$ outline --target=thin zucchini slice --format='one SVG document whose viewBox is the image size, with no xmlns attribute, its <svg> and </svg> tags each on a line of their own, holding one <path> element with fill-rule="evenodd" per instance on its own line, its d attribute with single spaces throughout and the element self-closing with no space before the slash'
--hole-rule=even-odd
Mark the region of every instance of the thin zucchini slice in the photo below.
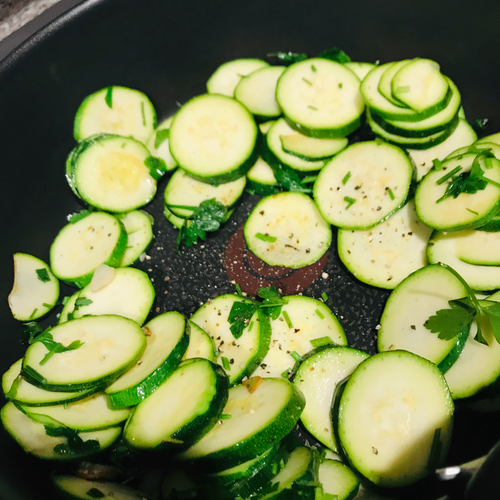
<svg viewBox="0 0 500 500">
<path fill-rule="evenodd" d="M 151 449 L 175 451 L 180 451 L 188 448 L 200 439 L 216 424 L 228 398 L 228 379 L 221 367 L 205 359 L 197 358 L 182 362 L 170 377 L 159 386 L 155 392 L 137 406 L 128 422 L 124 431 L 124 439 L 132 447 L 138 449 Z"/>
<path fill-rule="evenodd" d="M 456 242 L 457 256 L 461 261 L 469 264 L 485 266 L 500 266 L 500 232 L 489 232 L 473 230 L 456 232 Z"/>
<path fill-rule="evenodd" d="M 227 207 L 231 207 L 237 203 L 245 188 L 246 180 L 244 176 L 233 181 L 216 186 L 194 179 L 182 170 L 177 170 L 171 177 L 165 190 L 164 198 L 165 206 L 175 215 L 180 218 L 192 216 L 193 210 L 180 207 L 197 207 L 204 201 L 216 198 L 215 199 Z"/>
<path fill-rule="evenodd" d="M 309 137 L 295 132 L 291 134 L 280 136 L 283 151 L 287 153 L 307 161 L 313 161 L 324 160 L 330 158 L 346 147 L 348 143 L 348 139 L 320 139 Z"/>
<path fill-rule="evenodd" d="M 235 100 L 225 96 L 214 94 L 207 94 L 193 98 L 177 112 L 171 126 L 169 136 L 171 153 L 181 168 L 194 178 L 215 185 L 232 181 L 244 176 L 255 162 L 257 157 L 255 149 L 258 131 L 253 117 L 245 107 Z"/>
<path fill-rule="evenodd" d="M 372 63 L 364 62 L 356 62 L 352 61 L 350 62 L 344 63 L 344 66 L 354 72 L 361 82 L 366 76 L 376 65 Z"/>
<path fill-rule="evenodd" d="M 144 205 L 151 201 L 156 192 L 156 181 L 152 174 L 152 169 L 148 166 L 151 156 L 145 145 L 130 137 L 103 134 L 96 139 L 91 137 L 77 149 L 72 159 L 73 167 L 73 181 L 76 189 L 83 200 L 90 205 L 106 211 L 119 212 L 128 212 Z"/>
<path fill-rule="evenodd" d="M 432 231 L 419 220 L 416 214 L 413 201 L 409 201 L 406 205 L 382 222 L 370 229 L 358 230 L 339 229 L 337 239 L 339 257 L 347 268 L 356 278 L 365 283 L 382 288 L 392 289 L 411 273 L 427 264 L 426 251 L 427 243 Z"/>
<path fill-rule="evenodd" d="M 127 233 L 127 246 L 122 259 L 121 267 L 126 267 L 132 265 L 139 259 L 140 255 L 144 253 L 150 244 L 153 238 L 153 219 L 149 214 L 140 210 L 134 210 L 134 211 L 122 214 L 117 214 L 117 218 L 121 221 L 124 226 Z"/>
<path fill-rule="evenodd" d="M 299 268 L 312 264 L 321 258 L 331 245 L 332 235 L 330 226 L 322 217 L 315 203 L 305 194 L 294 192 L 285 192 L 266 197 L 259 201 L 249 216 L 244 227 L 244 234 L 247 245 L 252 252 L 269 265 Z"/>
<path fill-rule="evenodd" d="M 22 375 L 31 383 L 44 389 L 65 392 L 84 390 L 109 383 L 133 366 L 141 356 L 146 344 L 146 337 L 136 322 L 120 316 L 105 315 L 101 316 L 89 316 L 57 325 L 50 330 L 53 340 L 67 347 L 77 340 L 83 342 L 78 348 L 64 352 L 55 352 L 49 358 L 45 356 L 50 352 L 40 340 L 32 344 L 27 350 L 23 362 Z"/>
<path fill-rule="evenodd" d="M 169 130 L 173 119 L 173 115 L 162 122 L 153 133 L 146 145 L 153 156 L 162 159 L 165 163 L 167 172 L 173 170 L 177 167 L 177 163 L 170 152 L 169 143 Z"/>
<path fill-rule="evenodd" d="M 105 429 L 116 426 L 127 419 L 130 414 L 130 409 L 113 410 L 108 407 L 106 396 L 102 393 L 96 393 L 78 401 L 70 403 L 41 407 L 32 407 L 24 406 L 20 409 L 26 414 L 32 418 L 36 418 L 36 415 L 44 415 L 54 419 L 67 427 L 83 432 Z"/>
<path fill-rule="evenodd" d="M 270 442 L 278 441 L 288 434 L 298 420 L 305 404 L 304 396 L 288 380 L 271 378 L 258 380 L 251 388 L 242 384 L 232 387 L 229 391 L 229 399 L 222 413 L 231 417 L 224 419 L 217 425 L 196 444 L 177 457 L 183 460 L 196 460 L 218 470 L 223 470 L 242 463 L 259 455 L 269 448 Z"/>
<path fill-rule="evenodd" d="M 351 145 L 332 159 L 319 174 L 314 185 L 314 198 L 322 215 L 329 223 L 345 229 L 367 229 L 381 222 L 405 204 L 413 174 L 413 165 L 405 152 L 396 147 L 380 141 L 369 141 Z"/>
<path fill-rule="evenodd" d="M 189 331 L 186 327 L 186 319 L 181 313 L 173 311 L 165 313 L 156 317 L 143 327 L 147 342 L 146 347 L 141 357 L 134 366 L 120 377 L 105 390 L 107 395 L 110 407 L 116 409 L 136 405 L 152 394 L 176 369 L 187 348 L 189 341 Z"/>
<path fill-rule="evenodd" d="M 75 476 L 65 475 L 55 475 L 52 479 L 57 490 L 66 498 L 73 500 L 93 500 L 100 498 L 118 500 L 147 500 L 151 497 L 146 493 L 126 485 L 105 481 L 92 481 Z"/>
<path fill-rule="evenodd" d="M 241 79 L 259 69 L 264 68 L 269 66 L 269 64 L 263 60 L 251 58 L 244 59 L 238 59 L 227 62 L 218 67 L 216 71 L 212 75 L 207 82 L 207 92 L 211 94 L 221 94 L 226 96 L 233 97 L 235 89 Z"/>
<path fill-rule="evenodd" d="M 415 195 L 415 204 L 418 217 L 428 226 L 441 231 L 454 231 L 479 227 L 487 222 L 498 213 L 498 205 L 500 201 L 500 187 L 497 187 L 500 182 L 500 161 L 495 158 L 486 158 L 480 154 L 472 153 L 466 153 L 459 156 L 451 158 L 442 163 L 442 168 L 438 169 L 435 168 L 428 173 L 418 186 Z M 458 191 L 455 195 L 453 190 L 451 195 L 447 192 L 454 186 L 449 184 L 463 182 L 470 178 L 472 166 L 477 164 L 485 178 L 497 183 L 497 185 L 480 180 L 481 185 L 475 184 L 475 191 Z"/>
<path fill-rule="evenodd" d="M 171 212 L 168 208 L 168 207 L 164 206 L 164 215 L 165 217 L 172 225 L 178 229 L 180 229 L 183 225 L 185 221 L 185 219 L 177 216 Z"/>
<path fill-rule="evenodd" d="M 364 109 L 364 102 L 359 90 L 360 86 L 359 80 L 355 74 L 340 63 L 320 58 L 314 58 L 290 65 L 278 81 L 276 96 L 278 102 L 284 114 L 297 130 L 312 137 L 325 138 L 334 138 L 345 137 L 356 129 L 360 124 L 360 118 Z"/>
<path fill-rule="evenodd" d="M 258 311 L 255 313 L 239 338 L 235 338 L 230 329 L 228 318 L 232 307 L 235 302 L 252 303 L 250 299 L 244 299 L 236 295 L 226 294 L 215 298 L 206 303 L 192 315 L 191 321 L 207 332 L 214 343 L 216 348 L 216 362 L 225 368 L 231 385 L 238 383 L 245 376 L 250 376 L 264 358 L 268 350 L 271 335 L 269 322 L 265 316 Z"/>
<path fill-rule="evenodd" d="M 190 330 L 188 347 L 182 359 L 203 358 L 213 362 L 215 361 L 215 348 L 214 343 L 208 334 L 201 328 L 189 319 Z"/>
<path fill-rule="evenodd" d="M 96 445 L 89 448 L 83 447 L 76 449 L 67 446 L 67 438 L 51 436 L 47 434 L 45 425 L 34 420 L 18 409 L 13 403 L 9 402 L 1 410 L 0 417 L 4 427 L 8 432 L 26 452 L 42 459 L 66 461 L 86 458 L 110 446 L 121 435 L 121 427 L 113 427 L 102 430 L 78 433 L 79 438 L 84 442 L 97 441 Z"/>
<path fill-rule="evenodd" d="M 445 233 L 434 231 L 430 238 L 427 249 L 427 256 L 430 263 L 437 263 L 442 262 L 447 264 L 458 272 L 474 290 L 495 290 L 500 288 L 500 266 L 490 266 L 471 264 L 465 262 L 458 257 L 458 253 L 457 242 L 459 242 L 462 235 L 468 232 L 459 232 Z"/>
<path fill-rule="evenodd" d="M 392 80 L 395 74 L 404 66 L 405 66 L 411 62 L 411 60 L 403 60 L 395 62 L 386 64 L 386 68 L 381 77 L 378 86 L 378 90 L 382 96 L 383 96 L 389 101 L 396 106 L 404 108 L 409 108 L 404 103 L 393 96 L 392 91 Z"/>
<path fill-rule="evenodd" d="M 477 139 L 477 135 L 470 125 L 464 119 L 460 119 L 458 125 L 451 135 L 440 144 L 424 150 L 420 150 L 406 149 L 415 166 L 416 172 L 416 180 L 419 181 L 428 173 L 433 166 L 433 160 L 436 159 L 442 161 L 451 153 L 459 148 L 469 146 Z"/>
<path fill-rule="evenodd" d="M 314 298 L 301 296 L 289 296 L 283 297 L 288 303 L 282 307 L 280 316 L 276 319 L 271 321 L 271 340 L 269 350 L 259 367 L 254 371 L 253 376 L 270 377 L 280 377 L 284 373 L 291 371 L 296 362 L 296 355 L 302 356 L 313 349 L 315 341 L 319 340 L 341 345 L 347 345 L 347 340 L 343 329 L 338 320 L 330 309 L 322 302 Z"/>
<path fill-rule="evenodd" d="M 77 300 L 79 296 L 79 291 L 71 296 L 63 298 L 65 299 L 64 306 L 60 314 L 59 318 L 58 323 L 63 323 L 69 320 L 73 319 L 73 313 L 75 309 Z"/>
<path fill-rule="evenodd" d="M 397 71 L 392 79 L 391 86 L 392 95 L 404 104 L 419 113 L 431 110 L 438 112 L 446 105 L 447 97 L 449 90 L 449 84 L 445 77 L 441 74 L 439 65 L 435 61 L 417 58 L 413 60 L 408 64 L 404 65 Z"/>
<path fill-rule="evenodd" d="M 446 357 L 453 347 L 457 339 L 441 339 L 425 327 L 424 323 L 439 310 L 449 308 L 449 301 L 465 297 L 467 292 L 459 280 L 447 269 L 438 265 L 429 265 L 411 274 L 396 287 L 387 300 L 380 322 L 380 328 L 377 338 L 377 347 L 380 352 L 403 349 L 418 355 L 438 364 Z"/>
<path fill-rule="evenodd" d="M 478 144 L 487 143 L 494 143 L 498 145 L 500 145 L 500 132 L 494 134 L 486 136 L 478 140 L 477 141 Z"/>
<path fill-rule="evenodd" d="M 336 460 L 326 459 L 319 466 L 318 475 L 321 486 L 322 494 L 331 495 L 338 500 L 350 500 L 356 497 L 360 484 L 359 478 L 354 473 L 348 466 Z"/>
<path fill-rule="evenodd" d="M 444 460 L 450 443 L 454 410 L 453 402 L 444 377 L 433 363 L 407 351 L 394 351 L 376 354 L 360 364 L 348 380 L 340 400 L 338 419 L 338 432 L 342 446 L 352 466 L 374 484 L 384 487 L 397 487 L 409 485 L 430 474 Z"/>
<path fill-rule="evenodd" d="M 322 159 L 306 159 L 298 155 L 285 150 L 283 146 L 283 136 L 289 141 L 306 141 L 308 137 L 292 128 L 285 119 L 281 118 L 274 123 L 267 133 L 266 138 L 268 148 L 276 157 L 280 161 L 296 170 L 307 172 L 320 170 L 326 164 Z M 343 138 L 338 139 L 329 139 L 337 145 L 338 152 L 347 145 L 347 140 Z M 308 138 L 312 141 L 320 141 L 321 139 Z"/>
<path fill-rule="evenodd" d="M 278 80 L 286 68 L 283 66 L 266 66 L 251 73 L 240 80 L 234 91 L 234 98 L 246 106 L 249 111 L 263 119 L 275 118 L 281 114 L 281 110 L 276 100 L 276 88 Z"/>
<path fill-rule="evenodd" d="M 8 297 L 8 303 L 14 318 L 20 321 L 28 321 L 37 319 L 43 316 L 53 308 L 59 299 L 59 282 L 52 272 L 49 266 L 41 260 L 31 255 L 22 253 L 17 253 L 13 255 L 14 265 L 14 281 L 12 289 Z"/>
<path fill-rule="evenodd" d="M 260 156 L 256 162 L 248 172 L 247 175 L 247 190 L 265 196 L 274 194 L 280 190 L 272 168 Z"/>
<path fill-rule="evenodd" d="M 105 286 L 94 288 L 94 280 L 80 291 L 75 303 L 75 308 L 71 314 L 74 319 L 89 315 L 119 315 L 134 320 L 137 324 L 142 325 L 149 313 L 154 302 L 155 292 L 152 282 L 146 273 L 136 268 L 119 268 L 113 270 L 114 276 Z"/>
<path fill-rule="evenodd" d="M 156 126 L 156 112 L 149 98 L 143 93 L 137 90 L 118 86 L 112 86 L 100 90 L 86 97 L 76 113 L 74 125 L 74 136 L 76 140 L 80 141 L 98 133 L 106 133 L 132 137 L 137 140 L 145 143 L 153 132 Z"/>
<path fill-rule="evenodd" d="M 48 406 L 62 404 L 68 404 L 86 397 L 96 391 L 96 389 L 90 389 L 82 391 L 72 392 L 60 392 L 48 391 L 35 386 L 26 381 L 20 374 L 21 372 L 23 359 L 19 359 L 4 374 L 2 378 L 2 387 L 5 397 L 19 405 L 26 406 Z"/>
<path fill-rule="evenodd" d="M 335 437 L 332 425 L 331 410 L 333 398 L 337 385 L 351 374 L 360 363 L 369 356 L 368 354 L 348 347 L 340 346 L 322 346 L 313 351 L 303 359 L 294 377 L 293 382 L 304 395 L 306 400 L 306 406 L 301 416 L 301 420 L 306 430 L 327 447 L 334 451 L 340 451 Z"/>
</svg>

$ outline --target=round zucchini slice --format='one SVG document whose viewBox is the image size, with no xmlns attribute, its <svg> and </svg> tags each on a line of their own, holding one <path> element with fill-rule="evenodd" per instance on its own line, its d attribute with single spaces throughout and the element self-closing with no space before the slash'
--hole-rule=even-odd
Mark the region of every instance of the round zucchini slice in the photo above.
<svg viewBox="0 0 500 500">
<path fill-rule="evenodd" d="M 134 264 L 147 249 L 153 238 L 153 219 L 151 215 L 141 210 L 136 210 L 122 214 L 117 214 L 117 217 L 123 224 L 127 233 L 127 246 L 122 259 L 121 267 L 126 267 Z"/>
</svg>

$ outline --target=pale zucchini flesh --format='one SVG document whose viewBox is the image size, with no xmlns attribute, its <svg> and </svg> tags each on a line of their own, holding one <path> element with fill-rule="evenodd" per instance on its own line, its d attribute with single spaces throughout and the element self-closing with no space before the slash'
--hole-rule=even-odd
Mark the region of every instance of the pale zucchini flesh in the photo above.
<svg viewBox="0 0 500 500">
<path fill-rule="evenodd" d="M 169 146 L 169 130 L 173 119 L 173 115 L 162 122 L 153 133 L 146 144 L 149 150 L 154 157 L 162 159 L 165 163 L 167 171 L 172 171 L 177 167 L 177 163 L 171 154 Z"/>
<path fill-rule="evenodd" d="M 198 357 L 207 359 L 213 362 L 215 359 L 215 350 L 214 343 L 208 334 L 201 328 L 190 320 L 190 335 L 188 347 L 182 359 L 184 360 Z"/>
<path fill-rule="evenodd" d="M 127 233 L 127 245 L 121 263 L 121 267 L 126 267 L 134 264 L 147 249 L 153 238 L 153 224 L 152 217 L 146 212 L 139 210 L 135 210 L 124 214 L 119 214 L 118 217 L 124 226 Z"/>
</svg>

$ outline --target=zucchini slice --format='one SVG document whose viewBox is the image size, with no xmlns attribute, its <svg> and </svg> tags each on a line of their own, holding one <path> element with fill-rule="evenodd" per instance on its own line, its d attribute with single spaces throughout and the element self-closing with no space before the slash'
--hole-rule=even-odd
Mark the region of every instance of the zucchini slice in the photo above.
<svg viewBox="0 0 500 500">
<path fill-rule="evenodd" d="M 157 128 L 146 144 L 149 150 L 154 157 L 162 159 L 165 163 L 166 169 L 167 172 L 173 170 L 177 167 L 177 163 L 170 152 L 169 143 L 169 130 L 174 117 L 172 116 L 162 122 Z"/>
<path fill-rule="evenodd" d="M 263 196 L 267 196 L 275 193 L 281 190 L 274 175 L 274 172 L 270 165 L 260 157 L 259 157 L 256 162 L 248 172 L 247 175 L 247 191 L 254 192 Z"/>
<path fill-rule="evenodd" d="M 165 313 L 156 317 L 143 327 L 147 342 L 146 347 L 141 357 L 136 364 L 108 387 L 105 391 L 108 397 L 110 407 L 116 409 L 136 405 L 153 393 L 174 371 L 177 367 L 188 346 L 189 340 L 189 331 L 186 327 L 186 319 L 181 313 L 173 311 Z"/>
<path fill-rule="evenodd" d="M 381 222 L 405 204 L 413 174 L 413 165 L 405 152 L 399 148 L 380 141 L 368 141 L 351 145 L 332 159 L 320 172 L 314 185 L 314 198 L 322 215 L 329 223 L 345 229 L 368 229 Z"/>
<path fill-rule="evenodd" d="M 303 359 L 294 377 L 293 382 L 304 395 L 306 400 L 306 406 L 301 416 L 301 421 L 307 431 L 332 451 L 339 451 L 339 447 L 335 437 L 332 425 L 331 410 L 334 393 L 339 383 L 350 375 L 359 364 L 370 355 L 348 347 L 340 346 L 323 346 L 314 350 Z"/>
<path fill-rule="evenodd" d="M 131 447 L 144 450 L 149 449 L 180 451 L 189 447 L 199 440 L 216 424 L 228 398 L 228 379 L 221 367 L 204 359 L 196 358 L 182 362 L 171 376 L 158 387 L 156 391 L 136 407 L 124 430 L 124 439 Z"/>
<path fill-rule="evenodd" d="M 343 64 L 344 66 L 351 70 L 359 79 L 360 83 L 366 76 L 376 65 L 372 63 L 364 62 L 359 62 L 351 61 Z"/>
<path fill-rule="evenodd" d="M 182 359 L 203 358 L 213 362 L 215 361 L 215 348 L 214 343 L 208 334 L 201 328 L 189 319 L 190 332 L 189 337 L 189 345 Z"/>
<path fill-rule="evenodd" d="M 146 337 L 137 323 L 121 316 L 105 315 L 101 316 L 89 316 L 63 323 L 52 328 L 50 332 L 54 341 L 67 347 L 77 340 L 83 343 L 78 347 L 65 352 L 55 351 L 47 358 L 49 351 L 42 341 L 33 342 L 27 350 L 23 361 L 22 374 L 29 382 L 44 389 L 65 392 L 74 392 L 108 384 L 134 365 L 140 357 L 146 346 Z"/>
<path fill-rule="evenodd" d="M 294 128 L 311 137 L 326 138 L 334 138 L 345 137 L 359 127 L 364 107 L 364 102 L 360 92 L 360 82 L 356 75 L 340 63 L 321 58 L 313 58 L 290 65 L 278 81 L 276 96 L 278 103 L 287 119 L 292 123 Z"/>
<path fill-rule="evenodd" d="M 244 176 L 255 162 L 257 157 L 256 145 L 258 130 L 253 117 L 245 107 L 235 100 L 225 96 L 216 94 L 206 94 L 194 98 L 189 101 L 177 112 L 171 126 L 169 136 L 171 153 L 181 168 L 194 178 L 207 183 L 216 185 L 232 181 Z"/>
<path fill-rule="evenodd" d="M 156 112 L 149 98 L 143 93 L 137 90 L 118 86 L 112 86 L 100 90 L 86 97 L 76 113 L 74 125 L 74 136 L 77 141 L 81 141 L 97 133 L 106 133 L 132 137 L 144 143 L 149 139 L 156 126 Z"/>
<path fill-rule="evenodd" d="M 183 460 L 196 460 L 209 466 L 215 470 L 222 470 L 235 466 L 251 459 L 268 449 L 270 443 L 280 440 L 288 434 L 297 422 L 305 404 L 304 396 L 288 380 L 273 378 L 267 379 L 254 379 L 254 386 L 240 384 L 229 389 L 229 399 L 222 413 L 231 417 L 222 420 L 196 444 L 177 457 Z"/>
<path fill-rule="evenodd" d="M 341 260 L 350 272 L 359 280 L 370 285 L 388 289 L 392 289 L 411 273 L 427 264 L 426 251 L 427 243 L 432 231 L 419 220 L 416 214 L 413 201 L 409 201 L 406 205 L 394 213 L 384 221 L 369 229 L 357 230 L 339 229 L 337 239 L 338 253 Z"/>
<path fill-rule="evenodd" d="M 4 427 L 8 432 L 26 452 L 43 459 L 64 461 L 82 459 L 90 456 L 112 445 L 121 434 L 121 427 L 112 427 L 107 429 L 95 431 L 78 433 L 78 437 L 84 442 L 95 441 L 97 445 L 87 448 L 82 446 L 79 450 L 67 446 L 67 438 L 47 435 L 45 426 L 29 417 L 17 408 L 13 403 L 9 402 L 1 410 L 0 417 Z"/>
<path fill-rule="evenodd" d="M 380 328 L 377 338 L 377 347 L 380 352 L 400 349 L 409 351 L 438 364 L 445 358 L 452 349 L 457 339 L 455 338 L 449 340 L 441 339 L 425 327 L 424 323 L 439 310 L 449 308 L 449 301 L 465 297 L 467 292 L 463 285 L 452 273 L 442 266 L 436 265 L 429 265 L 411 274 L 396 287 L 387 300 L 380 322 Z"/>
<path fill-rule="evenodd" d="M 381 77 L 378 85 L 378 89 L 379 93 L 383 96 L 389 101 L 396 106 L 403 108 L 407 108 L 409 107 L 393 96 L 392 91 L 392 80 L 395 74 L 404 66 L 405 66 L 411 62 L 411 60 L 396 61 L 398 62 L 389 63 L 385 65 L 386 68 Z"/>
<path fill-rule="evenodd" d="M 134 264 L 147 249 L 153 238 L 153 220 L 152 216 L 145 212 L 140 210 L 135 210 L 122 214 L 117 214 L 117 218 L 121 221 L 124 226 L 127 233 L 127 246 L 121 262 L 121 267 L 126 267 Z"/>
<path fill-rule="evenodd" d="M 247 245 L 252 252 L 269 265 L 299 268 L 312 264 L 321 258 L 331 245 L 332 235 L 330 226 L 322 217 L 315 203 L 305 194 L 294 192 L 284 192 L 265 197 L 259 201 L 250 214 L 244 226 L 244 234 Z"/>
<path fill-rule="evenodd" d="M 359 489 L 360 483 L 359 479 L 349 467 L 339 461 L 335 460 L 325 459 L 319 466 L 318 475 L 323 495 L 331 495 L 338 500 L 349 500 L 355 498 Z"/>
<path fill-rule="evenodd" d="M 156 192 L 156 179 L 152 174 L 153 169 L 148 165 L 152 157 L 144 144 L 130 137 L 124 137 L 116 135 L 103 134 L 96 138 L 92 136 L 80 145 L 72 157 L 74 186 L 83 200 L 90 205 L 106 211 L 117 212 L 128 212 L 144 205 L 151 201 Z"/>
<path fill-rule="evenodd" d="M 71 222 L 63 227 L 51 245 L 50 254 L 50 260 L 52 271 L 57 277 L 68 284 L 82 288 L 89 284 L 96 269 L 103 264 L 113 267 L 119 267 L 127 245 L 127 233 L 122 223 L 115 217 L 110 214 L 99 212 L 93 212 L 75 222 Z"/>
<path fill-rule="evenodd" d="M 384 487 L 396 487 L 407 486 L 432 473 L 444 460 L 450 443 L 454 410 L 454 404 L 444 377 L 435 364 L 407 351 L 394 351 L 376 354 L 362 362 L 352 374 L 345 387 L 340 399 L 338 418 L 338 434 L 344 451 L 353 467 L 366 478 L 376 485 Z"/>
<path fill-rule="evenodd" d="M 253 372 L 253 376 L 270 377 L 280 377 L 283 373 L 291 371 L 297 360 L 292 356 L 302 356 L 312 350 L 314 341 L 319 339 L 338 345 L 347 345 L 347 340 L 343 329 L 333 312 L 322 302 L 314 298 L 301 296 L 288 296 L 282 298 L 288 302 L 282 307 L 281 314 L 277 319 L 271 320 L 271 340 L 269 350 L 259 367 Z"/>
<path fill-rule="evenodd" d="M 31 255 L 22 253 L 17 253 L 13 255 L 14 265 L 14 280 L 13 287 L 8 297 L 8 303 L 14 318 L 20 321 L 29 321 L 37 319 L 43 316 L 53 308 L 59 299 L 59 282 L 47 264 L 41 260 Z"/>
</svg>

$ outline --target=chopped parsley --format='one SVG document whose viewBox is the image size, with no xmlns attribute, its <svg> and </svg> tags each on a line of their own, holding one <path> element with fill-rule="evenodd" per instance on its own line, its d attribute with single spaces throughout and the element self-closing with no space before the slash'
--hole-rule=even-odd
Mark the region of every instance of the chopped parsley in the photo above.
<svg viewBox="0 0 500 500">
<path fill-rule="evenodd" d="M 302 357 L 295 351 L 291 351 L 290 355 L 295 361 L 300 363 L 302 361 Z"/>
<path fill-rule="evenodd" d="M 345 185 L 348 181 L 351 176 L 351 172 L 349 171 L 344 177 L 342 180 L 342 184 Z"/>
<path fill-rule="evenodd" d="M 348 204 L 347 203 L 346 209 L 349 209 L 355 202 L 356 204 L 356 199 L 355 199 L 351 197 L 345 196 L 344 199 Z"/>
<path fill-rule="evenodd" d="M 282 314 L 287 324 L 288 328 L 292 329 L 293 327 L 292 321 L 291 320 L 287 312 L 288 311 L 282 311 Z"/>
<path fill-rule="evenodd" d="M 326 292 L 322 292 L 321 295 L 322 300 L 325 302 L 328 300 L 328 296 L 327 296 Z"/>
<path fill-rule="evenodd" d="M 227 357 L 222 356 L 221 359 L 223 367 L 226 371 L 230 371 L 230 365 L 229 361 Z"/>
<path fill-rule="evenodd" d="M 315 312 L 320 319 L 324 319 L 324 316 L 319 309 L 316 309 Z"/>
<path fill-rule="evenodd" d="M 311 340 L 310 342 L 314 349 L 321 346 L 335 344 L 332 339 L 328 335 L 323 337 Z"/>
<path fill-rule="evenodd" d="M 156 132 L 154 146 L 156 150 L 163 142 L 169 138 L 169 129 L 161 129 Z"/>
<path fill-rule="evenodd" d="M 432 160 L 433 166 L 435 170 L 441 170 L 443 167 L 442 160 L 441 162 L 438 158 Z"/>
<path fill-rule="evenodd" d="M 388 187 L 386 188 L 390 198 L 392 199 L 390 200 L 394 200 L 395 198 L 395 196 L 391 188 Z"/>
<path fill-rule="evenodd" d="M 42 268 L 40 269 L 36 269 L 37 279 L 45 283 L 51 281 L 48 271 L 46 268 Z"/>
<path fill-rule="evenodd" d="M 150 174 L 153 179 L 158 180 L 164 175 L 167 170 L 166 164 L 164 160 L 153 156 L 149 156 L 144 162 L 145 166 L 149 169 Z"/>
<path fill-rule="evenodd" d="M 111 86 L 107 88 L 105 98 L 105 103 L 106 103 L 108 107 L 112 109 L 113 105 L 112 99 L 113 87 Z"/>
<path fill-rule="evenodd" d="M 277 237 L 266 234 L 264 234 L 259 232 L 255 234 L 255 237 L 260 240 L 266 242 L 275 243 L 273 242 L 277 241 Z"/>
</svg>

